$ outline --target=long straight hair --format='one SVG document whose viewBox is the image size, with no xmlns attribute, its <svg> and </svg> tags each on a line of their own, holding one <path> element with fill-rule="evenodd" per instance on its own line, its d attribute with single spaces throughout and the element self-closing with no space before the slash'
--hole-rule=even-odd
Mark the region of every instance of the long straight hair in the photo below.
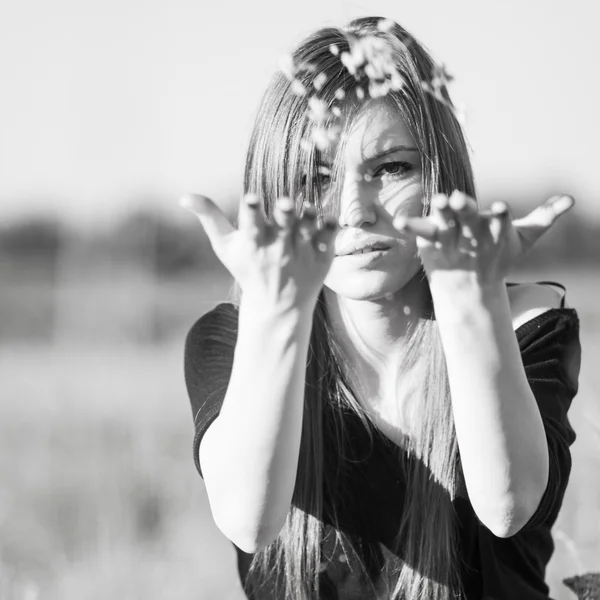
<svg viewBox="0 0 600 600">
<path fill-rule="evenodd" d="M 420 319 L 407 333 L 403 364 L 398 365 L 398 380 L 410 365 L 411 380 L 417 382 L 410 406 L 417 418 L 399 457 L 405 466 L 407 482 L 399 529 L 395 534 L 396 548 L 402 548 L 403 567 L 397 572 L 387 572 L 377 587 L 373 584 L 373 597 L 389 600 L 411 599 L 448 600 L 461 596 L 453 504 L 460 467 L 445 360 L 433 311 L 429 318 Z M 341 366 L 322 291 L 315 307 L 306 371 L 303 420 L 297 478 L 287 519 L 277 539 L 254 555 L 244 587 L 253 594 L 295 600 L 318 600 L 325 502 L 339 543 L 346 554 L 352 552 L 367 573 L 366 565 L 339 525 L 336 509 L 344 493 L 336 479 L 345 460 L 350 460 L 351 450 L 345 414 L 352 411 L 360 418 L 373 443 L 373 428 Z M 437 65 L 421 44 L 399 25 L 381 28 L 379 17 L 355 19 L 344 28 L 323 28 L 305 39 L 292 54 L 296 80 L 331 107 L 339 100 L 342 89 L 346 99 L 356 96 L 357 81 L 343 66 L 339 55 L 350 51 L 353 43 L 371 35 L 385 42 L 393 53 L 395 66 L 405 82 L 401 89 L 389 91 L 385 98 L 407 125 L 421 155 L 424 196 L 423 216 L 429 213 L 431 195 L 437 192 L 450 193 L 457 188 L 475 198 L 474 183 L 466 143 L 445 86 L 438 86 L 438 97 L 434 97 L 422 83 L 431 81 Z M 296 199 L 298 215 L 304 202 L 314 203 L 322 214 L 320 186 L 317 171 L 318 149 L 303 142 L 311 136 L 306 97 L 294 91 L 290 79 L 279 72 L 274 75 L 263 98 L 252 133 L 247 156 L 243 190 L 261 197 L 267 218 L 272 216 L 275 199 L 284 195 Z M 241 290 L 234 285 L 232 299 L 239 302 Z M 423 286 L 428 284 L 422 271 Z M 325 441 L 329 451 L 324 455 Z"/>
</svg>

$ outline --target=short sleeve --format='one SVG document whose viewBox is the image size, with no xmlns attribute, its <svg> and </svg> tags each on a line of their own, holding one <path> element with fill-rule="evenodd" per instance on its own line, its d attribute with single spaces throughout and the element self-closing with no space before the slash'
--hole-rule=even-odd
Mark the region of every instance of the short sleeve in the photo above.
<svg viewBox="0 0 600 600">
<path fill-rule="evenodd" d="M 579 321 L 576 311 L 570 308 L 556 308 L 548 311 L 526 323 L 516 331 L 526 375 L 538 405 L 543 422 L 549 450 L 549 475 L 547 487 L 535 512 L 522 530 L 530 530 L 543 525 L 551 528 L 557 517 L 563 500 L 571 469 L 570 447 L 575 440 L 576 435 L 570 424 L 567 414 L 573 399 L 577 393 L 581 358 L 581 349 L 579 335 Z"/>
<path fill-rule="evenodd" d="M 221 303 L 200 318 L 193 326 L 187 336 L 185 344 L 184 362 L 185 380 L 193 414 L 195 433 L 193 444 L 194 460 L 197 469 L 202 477 L 198 453 L 201 439 L 210 425 L 217 417 L 221 409 L 230 378 L 237 335 L 237 308 L 231 303 Z"/>
</svg>

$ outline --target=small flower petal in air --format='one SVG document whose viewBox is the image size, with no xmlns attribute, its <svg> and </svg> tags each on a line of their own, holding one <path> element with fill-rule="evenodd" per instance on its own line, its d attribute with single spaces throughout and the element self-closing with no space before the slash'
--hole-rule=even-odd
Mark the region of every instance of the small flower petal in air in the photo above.
<svg viewBox="0 0 600 600">
<path fill-rule="evenodd" d="M 363 176 L 364 181 L 369 182 L 371 182 L 373 178 L 370 174 L 366 173 Z"/>
<path fill-rule="evenodd" d="M 312 132 L 312 138 L 314 143 L 319 150 L 323 151 L 328 149 L 331 143 L 328 133 L 327 129 L 322 127 L 315 127 Z"/>
<path fill-rule="evenodd" d="M 337 106 L 333 106 L 331 110 L 332 114 L 337 117 L 341 117 L 342 113 L 341 109 Z"/>
<path fill-rule="evenodd" d="M 386 80 L 381 82 L 371 81 L 369 84 L 369 95 L 373 98 L 381 97 L 386 96 L 390 89 L 390 83 Z"/>
<path fill-rule="evenodd" d="M 342 88 L 338 88 L 335 93 L 335 98 L 338 100 L 343 100 L 345 97 L 345 92 Z"/>
<path fill-rule="evenodd" d="M 299 80 L 295 79 L 292 82 L 291 89 L 294 94 L 300 96 L 305 96 L 307 92 L 306 88 L 305 87 Z"/>
<path fill-rule="evenodd" d="M 463 126 L 465 125 L 466 121 L 467 114 L 466 109 L 466 105 L 463 103 L 458 103 L 454 110 L 454 114 L 459 123 Z"/>
<path fill-rule="evenodd" d="M 320 73 L 315 79 L 313 82 L 313 85 L 316 90 L 321 90 L 323 86 L 327 80 L 327 75 L 324 73 Z"/>
<path fill-rule="evenodd" d="M 380 19 L 378 22 L 377 27 L 379 31 L 385 32 L 389 32 L 395 26 L 395 22 L 391 19 L 387 18 L 383 19 Z"/>
<path fill-rule="evenodd" d="M 404 85 L 404 80 L 400 74 L 396 71 L 394 71 L 391 76 L 390 85 L 392 90 L 398 91 L 402 89 Z"/>
<path fill-rule="evenodd" d="M 291 55 L 287 54 L 281 57 L 279 63 L 280 69 L 288 80 L 293 81 L 295 73 L 295 68 L 293 59 Z"/>
<path fill-rule="evenodd" d="M 360 100 L 364 99 L 365 95 L 365 93 L 361 86 L 357 86 L 356 91 L 356 95 L 359 100 Z"/>
<path fill-rule="evenodd" d="M 339 55 L 339 49 L 336 44 L 331 44 L 329 47 L 329 51 L 334 55 L 336 56 Z"/>
<path fill-rule="evenodd" d="M 350 74 L 354 75 L 356 73 L 356 69 L 353 58 L 352 57 L 349 52 L 345 52 L 341 54 L 341 61 L 347 69 L 348 70 Z"/>
<path fill-rule="evenodd" d="M 309 109 L 308 118 L 316 123 L 322 123 L 326 120 L 329 115 L 327 104 L 322 100 L 315 97 L 311 97 L 308 101 Z"/>
</svg>

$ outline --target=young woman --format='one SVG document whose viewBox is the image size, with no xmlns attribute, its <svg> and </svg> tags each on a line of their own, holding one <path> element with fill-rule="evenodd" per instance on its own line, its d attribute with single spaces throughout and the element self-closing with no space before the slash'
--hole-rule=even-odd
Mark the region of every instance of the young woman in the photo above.
<svg viewBox="0 0 600 600">
<path fill-rule="evenodd" d="M 521 220 L 512 221 L 505 204 L 480 213 L 465 141 L 445 85 L 447 77 L 417 41 L 398 25 L 378 18 L 362 18 L 344 27 L 319 30 L 298 46 L 282 73 L 275 74 L 261 105 L 247 157 L 243 199 L 236 229 L 210 199 L 189 195 L 182 203 L 198 215 L 217 255 L 237 281 L 236 301 L 221 303 L 195 323 L 186 340 L 185 373 L 196 429 L 194 455 L 217 526 L 236 547 L 240 577 L 249 599 L 526 599 L 549 598 L 543 574 L 553 550 L 550 530 L 560 508 L 570 472 L 570 447 L 575 437 L 566 414 L 577 391 L 580 353 L 577 313 L 566 305 L 560 284 L 507 284 L 507 268 L 574 203 L 569 196 L 554 197 Z"/>
</svg>

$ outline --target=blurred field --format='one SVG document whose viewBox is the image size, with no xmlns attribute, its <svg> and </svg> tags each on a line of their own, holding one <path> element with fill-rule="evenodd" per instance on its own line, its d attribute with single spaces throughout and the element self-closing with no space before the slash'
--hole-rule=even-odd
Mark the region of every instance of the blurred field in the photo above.
<svg viewBox="0 0 600 600">
<path fill-rule="evenodd" d="M 213 275 L 178 281 L 158 281 L 141 276 L 89 280 L 77 286 L 56 287 L 30 284 L 26 294 L 16 286 L 0 293 L 0 398 L 0 600 L 207 599 L 240 600 L 243 596 L 238 582 L 233 549 L 213 525 L 203 485 L 192 463 L 192 419 L 183 379 L 182 357 L 185 332 L 195 319 L 227 295 L 229 280 L 217 271 Z M 600 352 L 599 273 L 567 271 L 517 275 L 512 280 L 553 279 L 567 284 L 570 304 L 579 310 L 582 326 L 583 362 L 579 394 L 570 413 L 578 438 L 573 448 L 574 465 L 569 489 L 555 533 L 556 551 L 547 577 L 557 600 L 575 598 L 561 583 L 562 577 L 600 568 L 600 410 L 598 399 L 600 374 L 596 366 Z M 30 330 L 48 329 L 41 342 L 20 341 L 7 322 L 27 296 Z"/>
</svg>

